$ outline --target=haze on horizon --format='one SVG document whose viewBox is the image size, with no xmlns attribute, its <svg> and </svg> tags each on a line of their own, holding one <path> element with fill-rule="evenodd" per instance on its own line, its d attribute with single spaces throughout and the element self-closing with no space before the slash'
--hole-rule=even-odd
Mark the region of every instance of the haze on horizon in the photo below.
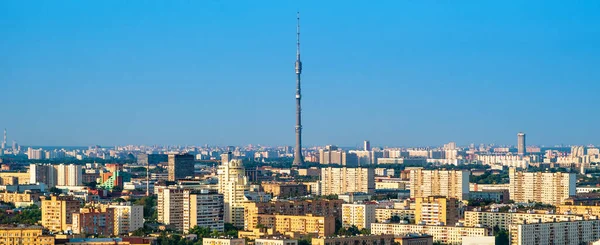
<svg viewBox="0 0 600 245">
<path fill-rule="evenodd" d="M 302 77 L 303 136 L 304 146 L 332 144 L 353 147 L 368 138 L 375 146 L 414 146 L 437 145 L 453 141 L 461 145 L 472 143 L 515 144 L 517 131 L 527 132 L 527 144 L 538 145 L 571 144 L 600 144 L 598 101 L 596 93 L 600 87 L 600 14 L 600 2 L 526 1 L 429 3 L 397 1 L 366 2 L 318 1 L 247 1 L 154 1 L 150 2 L 116 1 L 88 2 L 0 1 L 0 129 L 7 128 L 9 141 L 16 140 L 22 145 L 67 145 L 71 146 L 140 144 L 181 145 L 294 145 L 295 43 L 296 10 L 302 15 Z"/>
</svg>

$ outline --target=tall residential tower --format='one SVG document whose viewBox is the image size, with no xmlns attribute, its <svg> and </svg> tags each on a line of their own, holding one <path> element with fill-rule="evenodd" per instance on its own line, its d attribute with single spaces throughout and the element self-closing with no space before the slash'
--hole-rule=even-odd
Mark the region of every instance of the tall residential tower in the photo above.
<svg viewBox="0 0 600 245">
<path fill-rule="evenodd" d="M 295 64 L 296 79 L 297 83 L 296 94 L 296 127 L 295 125 L 296 141 L 294 151 L 294 156 L 293 165 L 301 165 L 304 163 L 304 159 L 302 155 L 302 151 L 301 136 L 302 132 L 301 119 L 301 78 L 302 64 L 300 60 L 300 22 L 299 13 L 297 13 L 297 58 Z"/>
<path fill-rule="evenodd" d="M 525 155 L 526 153 L 526 137 L 525 133 L 521 132 L 520 132 L 517 134 L 518 138 L 518 145 L 517 143 L 518 153 L 520 155 Z"/>
</svg>

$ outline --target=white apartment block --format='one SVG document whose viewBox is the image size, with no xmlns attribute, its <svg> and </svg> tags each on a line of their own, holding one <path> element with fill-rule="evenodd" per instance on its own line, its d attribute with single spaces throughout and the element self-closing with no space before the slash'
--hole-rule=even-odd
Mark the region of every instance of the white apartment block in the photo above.
<svg viewBox="0 0 600 245">
<path fill-rule="evenodd" d="M 469 193 L 469 181 L 470 171 L 450 170 L 425 170 L 418 168 L 410 170 L 410 197 L 413 198 L 435 196 L 441 196 L 457 198 L 458 200 L 468 199 Z"/>
<path fill-rule="evenodd" d="M 371 226 L 371 234 L 381 234 L 404 235 L 417 233 L 422 234 L 427 234 L 433 236 L 434 241 L 440 242 L 445 244 L 454 245 L 462 244 L 462 237 L 485 236 L 489 236 L 491 231 L 487 228 L 468 227 L 456 226 L 439 226 L 427 225 L 405 224 L 381 223 L 373 223 Z"/>
<path fill-rule="evenodd" d="M 510 239 L 512 245 L 537 245 L 556 244 L 575 245 L 586 244 L 600 239 L 600 220 L 585 220 L 565 222 L 540 223 L 518 224 L 510 226 Z"/>
<path fill-rule="evenodd" d="M 510 199 L 516 202 L 528 202 L 532 201 L 555 205 L 563 204 L 564 200 L 576 194 L 576 174 L 572 173 L 557 173 L 527 172 L 517 171 L 512 167 L 509 171 L 510 183 L 510 190 L 509 188 Z"/>
<path fill-rule="evenodd" d="M 368 168 L 349 168 L 345 167 L 339 168 L 334 168 L 330 167 L 321 169 L 321 195 L 340 194 L 352 193 L 359 192 L 372 194 L 375 188 L 374 177 L 374 169 Z"/>
<path fill-rule="evenodd" d="M 181 231 L 183 230 L 183 206 L 184 190 L 173 187 L 168 188 L 162 187 L 157 187 L 157 210 L 158 216 L 157 220 L 161 223 L 174 226 L 176 230 Z"/>
<path fill-rule="evenodd" d="M 372 203 L 367 203 L 363 204 L 342 204 L 342 225 L 344 228 L 348 228 L 354 225 L 359 229 L 364 229 L 362 228 L 370 229 L 371 223 L 376 222 L 376 218 L 375 211 L 377 205 Z"/>
<path fill-rule="evenodd" d="M 481 226 L 491 228 L 497 226 L 501 229 L 508 230 L 512 224 L 520 224 L 536 222 L 555 222 L 568 221 L 583 220 L 583 216 L 555 214 L 535 213 L 527 213 L 505 212 L 493 212 L 471 211 L 464 211 L 464 225 L 471 227 Z"/>
<path fill-rule="evenodd" d="M 109 207 L 114 209 L 114 235 L 125 234 L 135 231 L 139 229 L 144 227 L 144 221 L 143 206 L 139 205 L 133 205 L 130 203 L 124 203 L 120 204 L 111 204 Z"/>
</svg>

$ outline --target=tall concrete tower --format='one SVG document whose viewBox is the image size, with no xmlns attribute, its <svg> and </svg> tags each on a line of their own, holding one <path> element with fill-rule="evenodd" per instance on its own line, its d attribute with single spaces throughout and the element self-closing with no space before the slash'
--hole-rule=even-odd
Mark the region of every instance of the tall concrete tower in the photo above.
<svg viewBox="0 0 600 245">
<path fill-rule="evenodd" d="M 296 94 L 296 127 L 295 125 L 296 141 L 294 151 L 294 156 L 293 165 L 301 165 L 304 163 L 304 159 L 302 155 L 302 141 L 301 137 L 302 133 L 301 118 L 301 80 L 302 64 L 300 58 L 300 22 L 299 11 L 297 14 L 297 53 L 295 65 L 296 79 L 297 83 Z"/>
<path fill-rule="evenodd" d="M 526 137 L 525 133 L 521 132 L 520 131 L 517 135 L 518 139 L 518 145 L 517 143 L 518 153 L 520 155 L 525 155 L 526 153 Z"/>
</svg>

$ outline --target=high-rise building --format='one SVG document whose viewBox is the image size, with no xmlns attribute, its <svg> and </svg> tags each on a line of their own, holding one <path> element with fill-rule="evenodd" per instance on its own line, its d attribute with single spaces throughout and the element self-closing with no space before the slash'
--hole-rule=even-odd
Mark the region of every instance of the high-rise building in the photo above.
<svg viewBox="0 0 600 245">
<path fill-rule="evenodd" d="M 518 154 L 523 155 L 527 154 L 526 153 L 526 137 L 525 133 L 521 132 L 520 131 L 517 135 L 518 139 L 517 146 L 518 150 Z"/>
<path fill-rule="evenodd" d="M 301 81 L 302 63 L 300 59 L 300 18 L 298 12 L 297 17 L 297 53 L 295 65 L 296 80 L 297 84 L 296 91 L 296 127 L 295 125 L 296 141 L 294 151 L 294 156 L 293 165 L 301 165 L 305 162 L 302 153 L 302 138 L 301 109 Z"/>
<path fill-rule="evenodd" d="M 219 193 L 223 194 L 224 198 L 224 219 L 226 223 L 231 223 L 235 226 L 240 228 L 244 226 L 244 208 L 243 204 L 245 201 L 245 191 L 249 190 L 249 185 L 245 173 L 245 169 L 241 160 L 233 159 L 227 162 L 223 162 L 218 167 L 218 181 Z M 227 156 L 221 156 L 223 157 L 227 158 Z"/>
<path fill-rule="evenodd" d="M 73 223 L 73 213 L 79 212 L 81 202 L 75 199 L 71 196 L 51 196 L 50 198 L 40 197 L 41 201 L 41 206 L 42 213 L 41 224 L 47 229 L 52 232 L 61 232 L 67 230 L 71 228 Z"/>
<path fill-rule="evenodd" d="M 528 202 L 532 201 L 555 205 L 563 204 L 564 200 L 576 194 L 576 174 L 572 173 L 559 173 L 529 172 L 518 171 L 514 168 L 510 168 L 509 173 L 510 182 L 509 193 L 510 199 L 516 202 Z"/>
<path fill-rule="evenodd" d="M 321 169 L 321 195 L 342 194 L 359 192 L 372 194 L 375 188 L 374 177 L 374 169 L 370 168 L 351 168 L 347 167 L 335 168 L 330 167 Z M 468 182 L 467 187 L 468 189 Z"/>
<path fill-rule="evenodd" d="M 43 149 L 34 149 L 30 147 L 28 147 L 27 153 L 28 159 L 33 160 L 39 160 L 44 158 L 44 153 Z"/>
<path fill-rule="evenodd" d="M 193 155 L 189 154 L 170 154 L 168 157 L 168 181 L 175 181 L 179 179 L 184 179 L 188 177 L 194 177 L 194 162 L 195 160 Z"/>
<path fill-rule="evenodd" d="M 415 220 L 417 224 L 434 225 L 444 225 L 453 226 L 458 222 L 459 218 L 459 212 L 458 199 L 454 198 L 449 198 L 442 196 L 432 196 L 428 197 L 422 197 L 416 198 L 415 213 Z"/>
<path fill-rule="evenodd" d="M 271 228 L 275 231 L 280 233 L 291 232 L 296 232 L 303 235 L 328 236 L 333 235 L 335 231 L 335 218 L 332 216 L 315 216 L 311 214 L 295 215 L 262 214 L 258 215 L 258 224 L 267 228 Z"/>
<path fill-rule="evenodd" d="M 435 196 L 439 196 L 452 197 L 460 200 L 464 200 L 468 199 L 469 193 L 469 180 L 470 172 L 465 170 L 424 170 L 420 168 L 410 170 L 410 194 L 411 198 Z"/>
<path fill-rule="evenodd" d="M 144 227 L 144 221 L 143 206 L 139 205 L 134 205 L 130 203 L 119 203 L 115 204 L 111 204 L 110 206 L 114 211 L 114 235 L 125 234 L 135 231 L 139 229 Z"/>
<path fill-rule="evenodd" d="M 183 230 L 183 206 L 184 190 L 173 187 L 167 188 L 157 188 L 157 213 L 158 215 L 157 220 L 164 224 L 173 225 L 175 229 L 180 231 Z"/>
<path fill-rule="evenodd" d="M 369 140 L 365 140 L 363 144 L 364 144 L 363 146 L 363 150 L 366 151 L 371 151 L 371 145 Z"/>
<path fill-rule="evenodd" d="M 74 234 L 92 234 L 104 236 L 113 236 L 115 231 L 114 226 L 114 209 L 105 206 L 100 208 L 93 207 L 85 208 L 81 208 L 79 212 L 73 214 L 73 221 L 72 230 Z"/>
<path fill-rule="evenodd" d="M 53 165 L 47 164 L 30 164 L 29 172 L 30 178 L 29 183 L 42 183 L 46 184 L 49 188 L 57 186 L 57 181 L 56 170 Z"/>
<path fill-rule="evenodd" d="M 376 204 L 372 203 L 365 203 L 361 204 L 342 204 L 342 225 L 344 228 L 348 228 L 355 225 L 358 229 L 370 229 L 372 223 L 376 223 L 376 213 L 375 215 Z"/>
<path fill-rule="evenodd" d="M 334 200 L 322 199 L 316 200 L 304 200 L 282 201 L 258 202 L 248 202 L 244 203 L 244 210 L 245 214 L 244 221 L 245 222 L 244 227 L 245 230 L 250 230 L 254 228 L 259 224 L 258 215 L 265 214 L 273 214 L 275 213 L 285 215 L 299 215 L 312 214 L 316 216 L 332 216 L 339 220 L 342 214 L 341 208 L 342 208 L 343 201 L 338 199 Z"/>
<path fill-rule="evenodd" d="M 53 166 L 56 168 L 57 186 L 78 186 L 82 185 L 82 177 L 83 171 L 81 165 L 70 164 L 68 165 L 61 164 Z"/>
<path fill-rule="evenodd" d="M 209 228 L 210 230 L 222 232 L 224 231 L 224 210 L 223 195 L 205 190 L 198 191 L 190 190 L 184 190 L 183 207 L 183 230 L 185 234 L 192 228 L 196 226 Z"/>
</svg>

